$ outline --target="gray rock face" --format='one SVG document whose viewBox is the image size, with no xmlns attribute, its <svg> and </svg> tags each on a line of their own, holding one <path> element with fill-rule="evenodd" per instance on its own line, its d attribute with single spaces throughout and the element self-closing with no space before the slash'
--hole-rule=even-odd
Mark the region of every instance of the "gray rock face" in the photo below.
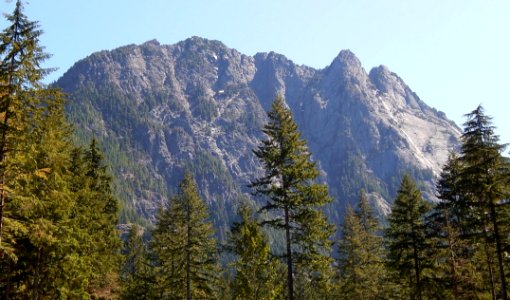
<svg viewBox="0 0 510 300">
<path fill-rule="evenodd" d="M 396 75 L 383 66 L 372 69 L 368 75 L 354 54 L 347 50 L 342 50 L 329 66 L 321 70 L 295 64 L 282 55 L 274 53 L 259 53 L 252 57 L 244 55 L 220 42 L 194 37 L 173 45 L 161 45 L 156 41 L 96 53 L 78 62 L 59 79 L 57 85 L 70 95 L 69 114 L 81 137 L 97 136 L 105 146 L 126 202 L 151 220 L 157 207 L 176 186 L 184 169 L 190 169 L 195 174 L 203 195 L 218 214 L 217 221 L 224 219 L 221 215 L 230 215 L 240 197 L 249 194 L 246 185 L 263 171 L 252 152 L 262 137 L 261 128 L 266 122 L 265 113 L 277 93 L 284 96 L 317 162 L 335 200 L 328 213 L 337 220 L 347 202 L 355 202 L 361 188 L 366 189 L 374 205 L 382 214 L 386 213 L 399 185 L 402 174 L 407 171 L 416 179 L 428 199 L 434 200 L 434 183 L 449 152 L 458 145 L 460 130 L 441 113 L 428 106 Z"/>
</svg>

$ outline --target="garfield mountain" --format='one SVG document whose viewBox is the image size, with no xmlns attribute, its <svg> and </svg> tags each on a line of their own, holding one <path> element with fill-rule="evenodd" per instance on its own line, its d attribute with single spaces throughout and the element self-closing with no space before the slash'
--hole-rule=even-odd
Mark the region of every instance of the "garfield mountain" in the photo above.
<svg viewBox="0 0 510 300">
<path fill-rule="evenodd" d="M 386 214 L 404 173 L 411 174 L 428 200 L 435 200 L 435 181 L 450 152 L 458 146 L 460 129 L 442 113 L 424 103 L 399 76 L 383 65 L 366 72 L 353 52 L 342 50 L 329 66 L 319 69 L 296 64 L 282 55 L 272 52 L 249 56 L 227 47 L 222 42 L 193 37 L 173 45 L 162 45 L 153 40 L 140 45 L 129 45 L 110 51 L 97 52 L 79 61 L 55 83 L 69 95 L 67 112 L 80 140 L 86 142 L 95 137 L 105 151 L 116 179 L 117 190 L 124 204 L 123 221 L 133 220 L 138 215 L 153 221 L 156 210 L 173 193 L 185 170 L 192 172 L 217 224 L 221 226 L 228 223 L 241 198 L 252 197 L 247 185 L 264 171 L 252 151 L 264 137 L 261 130 L 267 119 L 266 112 L 277 94 L 284 97 L 321 172 L 321 180 L 327 184 L 334 201 L 327 210 L 331 218 L 338 221 L 347 204 L 357 201 L 360 189 L 365 189 L 373 206 L 382 214 Z"/>
</svg>

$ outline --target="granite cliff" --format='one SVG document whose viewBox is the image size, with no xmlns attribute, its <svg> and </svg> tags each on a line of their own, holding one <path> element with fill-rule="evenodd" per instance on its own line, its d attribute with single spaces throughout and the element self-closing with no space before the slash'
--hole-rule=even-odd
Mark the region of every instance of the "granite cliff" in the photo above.
<svg viewBox="0 0 510 300">
<path fill-rule="evenodd" d="M 277 93 L 283 95 L 322 173 L 321 179 L 329 185 L 334 202 L 327 210 L 334 221 L 340 218 L 347 203 L 355 202 L 361 187 L 367 191 L 373 204 L 381 214 L 387 213 L 404 172 L 410 173 L 417 181 L 426 198 L 434 200 L 435 180 L 449 152 L 458 145 L 460 129 L 443 114 L 425 104 L 405 83 L 400 77 L 383 65 L 366 72 L 352 51 L 344 50 L 323 70 L 296 64 L 282 55 L 271 52 L 249 56 L 227 47 L 222 42 L 193 37 L 173 45 L 161 45 L 155 40 L 139 45 L 130 45 L 110 51 L 97 52 L 78 62 L 55 83 L 69 94 L 68 112 L 80 139 L 86 140 L 94 136 L 101 142 L 108 155 L 121 197 L 126 207 L 151 220 L 157 208 L 175 188 L 186 168 L 195 174 L 203 196 L 210 205 L 217 225 L 226 225 L 240 197 L 250 196 L 246 185 L 262 171 L 252 152 L 262 137 L 261 128 L 266 122 L 266 111 Z"/>
</svg>

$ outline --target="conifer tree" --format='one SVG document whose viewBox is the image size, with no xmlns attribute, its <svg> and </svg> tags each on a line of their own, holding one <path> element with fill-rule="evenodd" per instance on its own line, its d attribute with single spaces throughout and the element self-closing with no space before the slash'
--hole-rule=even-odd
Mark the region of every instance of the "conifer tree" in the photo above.
<svg viewBox="0 0 510 300">
<path fill-rule="evenodd" d="M 42 33 L 37 23 L 29 20 L 23 12 L 23 4 L 18 0 L 12 14 L 6 15 L 9 26 L 3 30 L 0 36 L 0 157 L 0 260 L 6 254 L 11 255 L 13 260 L 16 256 L 4 241 L 4 232 L 5 216 L 9 199 L 14 191 L 12 187 L 12 177 L 17 175 L 15 162 L 9 159 L 9 154 L 20 150 L 18 138 L 26 128 L 27 117 L 34 108 L 38 106 L 39 97 L 27 97 L 27 92 L 31 93 L 41 88 L 41 81 L 48 71 L 39 67 L 48 56 L 39 44 L 39 38 Z M 22 224 L 12 221 L 11 226 L 17 226 L 16 230 L 22 230 Z"/>
<path fill-rule="evenodd" d="M 345 299 L 374 299 L 383 297 L 387 289 L 385 280 L 387 279 L 383 261 L 383 243 L 382 239 L 378 234 L 379 228 L 378 221 L 374 216 L 368 202 L 366 195 L 362 189 L 357 210 L 355 211 L 350 207 L 347 208 L 344 218 L 344 222 L 341 228 L 342 235 L 339 244 L 338 276 L 340 286 L 339 297 Z"/>
<path fill-rule="evenodd" d="M 461 191 L 459 182 L 462 165 L 457 155 L 452 153 L 443 169 L 437 184 L 438 197 L 440 200 L 435 206 L 432 213 L 427 218 L 427 226 L 430 231 L 431 246 L 428 252 L 433 264 L 433 271 L 429 274 L 435 293 L 443 298 L 460 299 L 476 299 L 483 298 L 487 291 L 484 287 L 477 257 L 484 249 L 477 243 L 473 242 L 473 226 L 477 226 L 472 221 L 474 212 L 469 199 Z"/>
<path fill-rule="evenodd" d="M 270 254 L 270 250 L 267 238 L 256 220 L 253 216 L 253 211 L 246 205 L 242 205 L 239 210 L 241 221 L 233 225 L 230 236 L 228 249 L 235 255 L 235 259 L 231 265 L 233 267 L 234 277 L 232 292 L 233 299 L 244 299 L 248 300 L 263 299 L 267 300 L 276 299 L 281 293 L 283 286 L 279 281 L 278 270 L 278 262 Z"/>
<path fill-rule="evenodd" d="M 481 240 L 485 241 L 487 266 L 493 292 L 492 298 L 500 297 L 507 300 L 507 283 L 505 265 L 507 263 L 504 252 L 509 245 L 510 224 L 510 206 L 508 200 L 510 193 L 509 179 L 510 175 L 510 164 L 501 154 L 507 145 L 499 144 L 499 138 L 495 133 L 490 117 L 485 115 L 483 107 L 479 106 L 474 110 L 465 116 L 469 119 L 465 123 L 462 138 L 462 144 L 460 160 L 463 165 L 462 171 L 459 175 L 459 185 L 465 195 L 471 199 L 471 204 L 476 210 L 473 223 L 478 221 L 477 232 Z M 493 278 L 499 277 L 499 297 L 494 291 L 496 285 Z M 493 269 L 491 261 L 497 261 L 497 267 Z M 494 276 L 496 272 L 499 276 Z"/>
<path fill-rule="evenodd" d="M 390 268 L 400 273 L 400 277 L 402 281 L 408 280 L 412 299 L 422 300 L 423 292 L 422 272 L 428 267 L 426 252 L 429 246 L 426 234 L 425 216 L 430 211 L 430 205 L 423 200 L 420 192 L 411 177 L 407 174 L 403 177 L 401 185 L 396 198 L 392 206 L 392 211 L 388 218 L 388 226 L 385 231 L 385 240 L 388 251 L 388 256 L 387 260 Z"/>
<path fill-rule="evenodd" d="M 129 233 L 124 243 L 123 250 L 124 260 L 120 274 L 122 288 L 121 299 L 132 300 L 143 299 L 147 300 L 156 298 L 153 287 L 155 283 L 153 276 L 152 264 L 149 260 L 148 252 L 143 242 L 142 238 L 141 228 L 134 224 L 130 229 Z"/>
<path fill-rule="evenodd" d="M 89 289 L 92 294 L 109 286 L 115 285 L 120 261 L 119 252 L 121 245 L 116 226 L 118 222 L 118 199 L 113 195 L 112 180 L 103 161 L 103 156 L 94 138 L 89 147 L 85 150 L 78 148 L 71 153 L 71 165 L 70 170 L 72 175 L 71 186 L 71 191 L 75 193 L 76 199 L 72 221 L 75 226 L 86 233 L 81 235 L 82 251 L 86 256 L 91 267 Z"/>
<path fill-rule="evenodd" d="M 110 265 L 115 255 L 106 256 L 117 251 L 118 238 L 114 227 L 116 223 L 116 199 L 110 197 L 108 209 L 91 212 L 95 208 L 82 201 L 83 195 L 96 193 L 95 199 L 102 203 L 109 191 L 96 189 L 77 179 L 77 170 L 86 168 L 73 160 L 74 154 L 71 138 L 72 132 L 64 116 L 64 97 L 60 91 L 43 86 L 40 81 L 48 71 L 39 67 L 47 56 L 43 52 L 38 40 L 41 33 L 36 22 L 30 22 L 23 13 L 21 2 L 17 1 L 13 14 L 6 16 L 11 25 L 1 33 L 0 56 L 0 276 L 0 299 L 30 299 L 85 298 L 90 296 L 92 281 L 102 278 L 100 269 Z M 82 222 L 75 221 L 85 215 L 98 217 Z M 99 228 L 94 226 L 97 220 L 108 220 Z M 109 185 L 109 181 L 102 178 L 103 186 Z M 104 252 L 98 251 L 102 243 Z"/>
<path fill-rule="evenodd" d="M 217 290 L 219 270 L 217 263 L 217 255 L 216 242 L 213 237 L 214 231 L 208 215 L 206 207 L 199 195 L 196 184 L 190 173 L 186 172 L 183 180 L 180 184 L 178 194 L 170 199 L 168 208 L 162 209 L 158 216 L 151 243 L 153 251 L 157 258 L 157 278 L 159 286 L 159 296 L 166 299 L 215 299 L 217 295 Z"/>
<path fill-rule="evenodd" d="M 79 252 L 80 244 L 77 237 L 84 234 L 72 225 L 71 219 L 75 203 L 73 194 L 70 190 L 69 156 L 72 149 L 70 141 L 70 131 L 64 117 L 61 95 L 56 91 L 47 90 L 30 93 L 25 93 L 24 97 L 45 97 L 38 100 L 45 101 L 45 105 L 33 111 L 27 124 L 27 131 L 17 139 L 17 148 L 25 151 L 12 151 L 8 159 L 16 162 L 16 172 L 11 173 L 10 182 L 12 189 L 5 211 L 6 231 L 11 239 L 12 251 L 14 259 L 3 260 L 3 266 L 7 272 L 1 272 L 8 282 L 2 292 L 5 292 L 4 297 L 36 298 L 79 297 L 87 294 L 87 260 Z M 23 224 L 23 230 L 15 230 L 13 223 Z M 49 96 L 52 101 L 46 101 Z"/>
<path fill-rule="evenodd" d="M 327 293 L 330 288 L 331 268 L 331 262 L 330 253 L 331 243 L 329 239 L 334 230 L 320 209 L 326 204 L 331 202 L 326 185 L 317 183 L 319 173 L 315 164 L 311 159 L 306 143 L 301 137 L 296 124 L 293 120 L 291 113 L 285 106 L 284 99 L 280 96 L 275 99 L 268 114 L 269 122 L 264 127 L 263 132 L 267 137 L 254 152 L 262 163 L 265 170 L 265 174 L 251 183 L 255 195 L 265 196 L 266 204 L 260 209 L 270 213 L 270 218 L 264 223 L 277 230 L 282 231 L 285 237 L 285 249 L 284 256 L 287 268 L 287 288 L 289 300 L 294 300 L 294 278 L 297 273 L 303 278 L 303 287 L 306 282 L 317 291 Z"/>
</svg>

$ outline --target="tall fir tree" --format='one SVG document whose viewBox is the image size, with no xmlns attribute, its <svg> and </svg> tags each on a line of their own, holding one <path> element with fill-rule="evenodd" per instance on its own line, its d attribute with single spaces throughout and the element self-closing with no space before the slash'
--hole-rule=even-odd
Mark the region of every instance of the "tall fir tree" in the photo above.
<svg viewBox="0 0 510 300">
<path fill-rule="evenodd" d="M 39 67 L 46 57 L 39 43 L 40 31 L 36 22 L 31 22 L 23 13 L 23 5 L 18 0 L 13 14 L 6 16 L 10 24 L 1 34 L 0 55 L 0 208 L 0 299 L 34 299 L 85 298 L 90 297 L 90 282 L 96 277 L 96 267 L 101 256 L 86 251 L 91 244 L 97 245 L 105 242 L 105 235 L 110 240 L 117 240 L 116 231 L 110 230 L 95 241 L 92 237 L 99 233 L 89 228 L 77 226 L 77 211 L 85 211 L 73 186 L 76 181 L 73 160 L 72 132 L 64 116 L 64 97 L 60 91 L 46 87 L 40 82 L 48 71 Z M 114 241 L 109 247 L 108 252 L 115 252 Z M 107 228 L 111 230 L 115 223 L 115 217 Z"/>
<path fill-rule="evenodd" d="M 197 186 L 190 173 L 186 172 L 183 180 L 180 184 L 178 194 L 170 199 L 168 208 L 161 210 L 157 217 L 157 221 L 151 242 L 153 251 L 157 258 L 157 279 L 159 287 L 159 296 L 165 299 L 216 299 L 218 294 L 218 284 L 219 268 L 217 264 L 217 255 L 216 242 L 213 236 L 214 232 L 206 207 L 198 192 Z"/>
<path fill-rule="evenodd" d="M 59 295 L 84 295 L 85 281 L 77 274 L 69 276 L 81 270 L 80 265 L 72 255 L 76 250 L 73 235 L 74 230 L 68 224 L 73 199 L 67 188 L 67 165 L 70 148 L 69 135 L 70 131 L 63 117 L 63 96 L 57 91 L 44 87 L 41 81 L 48 70 L 41 69 L 40 65 L 48 56 L 39 44 L 40 31 L 37 22 L 32 22 L 24 15 L 22 2 L 17 1 L 14 12 L 6 17 L 9 25 L 1 34 L 0 59 L 0 208 L 0 290 L 3 297 L 39 298 Z"/>
<path fill-rule="evenodd" d="M 0 35 L 0 143 L 0 260 L 5 254 L 15 256 L 8 244 L 5 243 L 4 232 L 5 216 L 9 200 L 14 192 L 12 178 L 20 172 L 16 167 L 15 161 L 9 158 L 10 153 L 25 150 L 19 148 L 21 144 L 19 140 L 21 135 L 27 130 L 27 123 L 31 113 L 38 105 L 40 98 L 28 96 L 42 87 L 41 81 L 48 71 L 39 67 L 48 56 L 39 44 L 39 39 L 42 32 L 37 22 L 30 21 L 24 13 L 22 3 L 18 0 L 12 14 L 5 15 L 9 24 Z M 11 225 L 16 226 L 18 231 L 23 224 L 11 222 Z"/>
<path fill-rule="evenodd" d="M 118 199 L 113 195 L 112 179 L 104 162 L 103 156 L 94 138 L 87 149 L 77 148 L 72 151 L 70 171 L 72 175 L 71 190 L 75 195 L 75 205 L 72 219 L 73 225 L 87 234 L 81 235 L 82 251 L 85 255 L 91 268 L 88 291 L 92 294 L 108 294 L 110 286 L 116 286 L 118 282 L 117 274 L 120 263 L 119 253 L 121 245 L 116 226 L 118 222 Z"/>
<path fill-rule="evenodd" d="M 253 300 L 260 299 L 269 300 L 276 299 L 281 294 L 283 286 L 280 280 L 278 272 L 278 262 L 275 258 L 271 256 L 269 244 L 266 237 L 259 224 L 253 215 L 253 211 L 246 205 L 242 205 L 238 212 L 241 218 L 241 222 L 235 222 L 232 228 L 227 249 L 236 256 L 231 265 L 233 269 L 234 277 L 232 289 L 232 298 L 238 300 Z"/>
<path fill-rule="evenodd" d="M 401 185 L 396 198 L 392 206 L 392 211 L 388 218 L 388 226 L 384 233 L 386 245 L 388 252 L 387 262 L 390 268 L 400 273 L 400 278 L 402 282 L 408 281 L 411 298 L 420 300 L 423 299 L 424 290 L 423 281 L 423 272 L 428 266 L 426 251 L 430 245 L 426 235 L 426 228 L 425 217 L 430 210 L 430 205 L 424 201 L 412 178 L 407 174 L 403 177 Z"/>
<path fill-rule="evenodd" d="M 287 268 L 287 283 L 288 299 L 293 300 L 295 291 L 294 282 L 296 274 L 301 276 L 303 284 L 299 286 L 305 289 L 307 284 L 314 289 L 308 293 L 315 293 L 314 297 L 322 297 L 330 291 L 331 277 L 332 273 L 331 266 L 332 260 L 330 256 L 331 243 L 329 239 L 334 229 L 321 210 L 324 205 L 331 202 L 326 185 L 317 182 L 319 173 L 305 142 L 301 137 L 296 124 L 292 118 L 291 112 L 287 109 L 283 98 L 279 95 L 273 103 L 268 114 L 269 122 L 264 127 L 263 132 L 267 137 L 254 152 L 257 157 L 262 163 L 265 170 L 265 174 L 251 183 L 255 195 L 264 196 L 267 201 L 260 211 L 269 212 L 270 218 L 264 223 L 277 230 L 282 231 L 285 237 L 285 246 L 284 257 Z"/>
<path fill-rule="evenodd" d="M 437 189 L 439 201 L 434 207 L 433 211 L 427 218 L 427 224 L 431 245 L 428 252 L 432 261 L 433 271 L 429 273 L 430 280 L 437 295 L 445 299 L 479 299 L 487 296 L 489 291 L 485 288 L 477 259 L 478 255 L 483 249 L 478 243 L 474 243 L 472 238 L 473 234 L 473 209 L 469 199 L 464 196 L 460 188 L 459 182 L 462 165 L 457 155 L 452 153 L 444 167 L 437 184 Z"/>
<path fill-rule="evenodd" d="M 468 120 L 464 123 L 460 160 L 463 165 L 462 171 L 459 175 L 459 184 L 465 196 L 470 198 L 472 206 L 476 208 L 473 224 L 478 221 L 476 228 L 481 240 L 485 241 L 488 275 L 490 279 L 493 292 L 493 298 L 499 297 L 503 299 L 508 299 L 507 288 L 506 270 L 505 266 L 508 262 L 505 253 L 509 246 L 510 222 L 510 206 L 508 200 L 510 193 L 510 163 L 501 155 L 507 145 L 500 144 L 490 117 L 486 115 L 482 106 L 478 107 L 466 116 Z M 499 277 L 499 292 L 494 291 L 497 287 L 494 277 Z M 493 262 L 497 262 L 497 268 L 492 266 Z"/>
<path fill-rule="evenodd" d="M 356 212 L 350 207 L 347 208 L 344 218 L 344 222 L 341 228 L 341 238 L 338 244 L 339 257 L 338 262 L 338 276 L 340 288 L 338 293 L 338 297 L 344 299 L 375 299 L 384 298 L 389 291 L 384 262 L 383 242 L 382 237 L 378 235 L 379 229 L 378 221 L 373 214 L 366 195 L 362 189 Z"/>
</svg>

